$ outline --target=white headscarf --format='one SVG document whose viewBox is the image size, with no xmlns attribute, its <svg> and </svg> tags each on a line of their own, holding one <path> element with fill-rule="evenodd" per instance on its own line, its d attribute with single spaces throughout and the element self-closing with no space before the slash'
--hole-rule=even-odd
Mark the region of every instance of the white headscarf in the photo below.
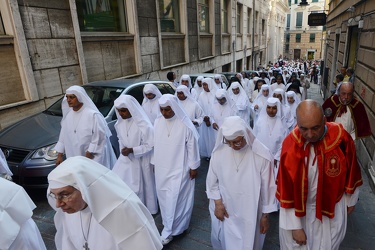
<svg viewBox="0 0 375 250">
<path fill-rule="evenodd" d="M 285 105 L 286 103 L 286 99 L 284 94 L 284 90 L 280 88 L 276 88 L 273 92 L 273 94 L 280 94 L 282 96 L 282 100 L 281 103 Z"/>
<path fill-rule="evenodd" d="M 251 128 L 243 119 L 238 116 L 232 116 L 225 118 L 223 123 L 221 127 L 219 128 L 214 149 L 213 150 L 212 155 L 217 150 L 222 147 L 227 147 L 229 146 L 223 143 L 224 136 L 227 140 L 232 140 L 239 136 L 243 136 L 247 144 L 251 147 L 253 152 L 271 161 L 273 157 L 270 152 L 260 141 L 256 139 Z"/>
<path fill-rule="evenodd" d="M 179 82 L 181 86 L 182 82 L 182 80 L 188 81 L 188 83 L 189 83 L 187 87 L 188 87 L 189 91 L 192 87 L 192 85 L 190 76 L 186 74 L 182 75 Z"/>
<path fill-rule="evenodd" d="M 160 249 L 162 248 L 159 234 L 152 216 L 136 195 L 115 172 L 92 160 L 82 156 L 75 156 L 69 158 L 64 161 L 48 175 L 49 186 L 46 193 L 50 194 L 50 189 L 61 188 L 67 186 L 71 186 L 80 191 L 83 199 L 87 204 L 95 220 L 111 234 L 119 246 L 123 249 Z M 64 212 L 59 208 L 55 208 L 55 201 L 47 195 L 48 201 L 52 208 L 58 212 L 55 215 L 55 222 L 61 220 Z M 137 232 L 141 232 L 142 238 L 149 239 L 148 241 L 136 241 L 131 237 Z"/>
<path fill-rule="evenodd" d="M 195 100 L 192 96 L 187 86 L 180 84 L 182 85 L 179 85 L 176 89 L 175 96 L 177 96 L 177 92 L 183 92 L 186 97 L 191 100 L 192 100 L 196 101 Z"/>
<path fill-rule="evenodd" d="M 169 94 L 164 94 L 159 100 L 159 104 L 161 107 L 165 107 L 170 106 L 173 111 L 178 119 L 180 119 L 192 132 L 196 140 L 200 139 L 199 138 L 199 135 L 196 129 L 190 119 L 186 113 L 180 105 L 180 104 L 177 97 L 173 95 Z"/>
<path fill-rule="evenodd" d="M 226 99 L 228 104 L 230 108 L 236 112 L 238 112 L 237 106 L 236 105 L 234 101 L 229 96 L 227 91 L 223 89 L 218 89 L 215 94 L 216 99 L 214 103 L 214 104 L 218 103 L 220 105 L 217 99 L 227 98 Z"/>
<path fill-rule="evenodd" d="M 296 118 L 296 109 L 298 105 L 301 101 L 300 99 L 294 91 L 290 91 L 286 92 L 286 104 L 289 106 L 293 116 L 294 117 Z M 292 104 L 289 103 L 287 99 L 287 97 L 293 97 L 294 101 L 294 103 Z"/>
<path fill-rule="evenodd" d="M 268 115 L 266 109 L 267 106 L 272 106 L 270 107 L 276 106 L 277 108 L 277 112 L 275 117 L 279 117 L 281 120 L 281 104 L 278 98 L 277 98 L 272 97 L 268 98 L 263 109 L 260 112 L 260 114 L 258 120 L 262 119 L 263 117 L 267 117 Z"/>
<path fill-rule="evenodd" d="M 0 249 L 9 249 L 12 244 L 17 237 L 21 229 L 25 222 L 29 220 L 33 216 L 33 211 L 36 207 L 35 205 L 26 192 L 22 187 L 12 182 L 2 178 L 0 178 L 0 188 L 1 192 L 0 201 L 0 244 Z"/>
<path fill-rule="evenodd" d="M 239 82 L 233 82 L 230 86 L 227 91 L 228 91 L 228 95 L 233 99 L 235 98 L 235 96 L 241 97 L 242 98 L 246 98 L 244 99 L 248 100 L 248 97 L 244 89 Z M 237 89 L 238 87 L 240 90 L 239 94 L 237 95 L 236 95 L 233 93 L 233 89 Z"/>
<path fill-rule="evenodd" d="M 146 102 L 150 101 L 146 96 L 146 94 L 150 94 L 150 93 L 155 95 L 155 98 L 153 99 L 157 99 L 161 97 L 162 95 L 159 89 L 153 84 L 146 84 L 143 89 L 143 96 L 144 96 L 142 104 Z"/>
<path fill-rule="evenodd" d="M 218 89 L 217 85 L 213 79 L 208 77 L 209 78 L 204 78 L 202 81 L 202 86 L 204 82 L 205 83 L 208 85 L 208 88 L 213 95 L 215 95 L 215 94 Z M 202 92 L 207 92 L 203 90 Z"/>
<path fill-rule="evenodd" d="M 254 104 L 258 102 L 264 103 L 269 97 L 272 97 L 272 93 L 271 86 L 267 84 L 263 84 L 261 87 L 261 88 L 257 96 L 254 101 Z M 269 93 L 267 97 L 264 96 L 262 92 L 264 91 L 262 90 L 266 90 L 267 88 L 269 91 Z"/>
<path fill-rule="evenodd" d="M 66 90 L 66 94 L 74 94 L 77 98 L 79 102 L 83 104 L 82 108 L 94 110 L 99 116 L 102 121 L 103 124 L 107 124 L 107 123 L 104 117 L 98 109 L 83 87 L 76 85 L 70 87 Z M 62 103 L 62 107 L 63 117 L 62 121 L 68 116 L 66 115 L 74 109 L 70 108 L 67 102 L 67 98 L 65 94 Z M 109 138 L 112 134 L 108 126 L 105 126 L 106 134 Z"/>
<path fill-rule="evenodd" d="M 115 124 L 116 129 L 125 121 L 119 114 L 118 110 L 116 109 L 126 108 L 128 109 L 137 126 L 141 131 L 144 136 L 145 134 L 145 138 L 150 138 L 152 139 L 147 142 L 147 144 L 153 146 L 154 142 L 152 137 L 147 136 L 150 130 L 153 126 L 149 118 L 139 103 L 133 96 L 127 95 L 120 95 L 114 102 L 115 110 L 117 118 L 117 120 Z"/>
</svg>

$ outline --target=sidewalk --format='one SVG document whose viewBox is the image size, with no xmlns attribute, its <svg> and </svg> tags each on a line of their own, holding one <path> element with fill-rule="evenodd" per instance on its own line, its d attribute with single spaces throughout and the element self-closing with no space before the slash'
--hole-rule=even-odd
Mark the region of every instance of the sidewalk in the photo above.
<svg viewBox="0 0 375 250">
<path fill-rule="evenodd" d="M 208 162 L 202 159 L 202 164 L 199 170 L 199 175 L 196 181 L 195 200 L 192 218 L 188 232 L 175 238 L 171 243 L 162 249 L 178 250 L 183 249 L 194 249 L 198 250 L 205 249 L 211 249 L 210 236 L 210 218 L 208 210 L 208 201 L 205 192 L 205 181 L 208 168 Z M 369 179 L 363 170 L 362 175 L 365 184 L 361 187 L 360 199 L 353 214 L 348 217 L 348 223 L 346 236 L 339 250 L 359 249 L 364 250 L 374 249 L 375 237 L 375 196 L 369 185 Z M 278 213 L 273 213 L 270 217 L 270 230 L 267 235 L 263 249 L 280 249 L 279 243 L 278 226 Z M 317 100 L 318 102 L 323 103 L 322 97 L 320 93 L 319 85 L 311 84 L 308 94 L 308 98 Z M 156 223 L 160 231 L 163 227 L 161 221 L 161 217 L 159 213 L 155 218 Z"/>
</svg>

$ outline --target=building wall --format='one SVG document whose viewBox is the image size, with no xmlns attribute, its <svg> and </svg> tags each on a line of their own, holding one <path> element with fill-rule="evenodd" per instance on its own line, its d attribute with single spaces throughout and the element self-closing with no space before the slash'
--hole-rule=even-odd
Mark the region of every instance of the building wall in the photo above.
<svg viewBox="0 0 375 250">
<path fill-rule="evenodd" d="M 269 30 L 269 20 L 276 17 L 270 15 L 270 2 L 261 0 L 228 0 L 228 33 L 222 33 L 222 0 L 209 0 L 209 31 L 200 33 L 197 8 L 197 0 L 181 0 L 179 8 L 181 20 L 179 33 L 161 32 L 160 15 L 158 0 L 124 0 L 127 19 L 127 31 L 119 33 L 82 31 L 80 27 L 82 23 L 79 18 L 81 14 L 76 5 L 76 0 L 0 0 L 0 11 L 5 33 L 0 35 L 1 68 L 0 81 L 0 130 L 21 119 L 41 111 L 60 98 L 68 87 L 76 84 L 80 85 L 92 81 L 119 78 L 137 78 L 166 79 L 167 72 L 175 71 L 179 77 L 183 74 L 206 72 L 221 72 L 224 68 L 229 71 L 240 71 L 246 69 L 254 69 L 259 63 L 266 65 L 268 58 L 267 49 L 271 40 L 269 36 L 275 32 Z M 237 22 L 237 11 L 241 8 L 240 22 Z M 282 25 L 281 19 L 274 24 Z M 274 49 L 271 54 L 279 53 Z M 236 28 L 240 23 L 240 30 Z"/>
<path fill-rule="evenodd" d="M 321 12 L 326 9 L 324 8 L 325 0 L 320 0 L 316 2 L 308 1 L 309 5 L 305 7 L 299 6 L 300 1 L 296 1 L 292 0 L 290 7 L 290 26 L 286 28 L 285 35 L 289 34 L 290 38 L 289 43 L 286 41 L 283 54 L 285 58 L 294 59 L 304 59 L 308 59 L 309 52 L 313 54 L 313 58 L 309 58 L 312 59 L 317 60 L 322 58 L 324 54 L 323 48 L 325 33 L 323 30 L 323 26 L 308 26 L 308 17 L 310 13 L 315 12 Z M 297 13 L 303 13 L 302 25 L 297 25 L 296 21 L 297 19 Z M 315 42 L 310 42 L 310 34 L 315 34 Z M 301 37 L 301 42 L 296 42 L 296 37 L 298 33 Z M 300 54 L 299 58 L 298 57 L 296 50 L 300 50 Z"/>
<path fill-rule="evenodd" d="M 327 39 L 326 68 L 328 82 L 322 86 L 326 96 L 329 96 L 329 92 L 335 75 L 339 73 L 340 66 L 352 66 L 355 72 L 355 95 L 365 106 L 372 130 L 372 136 L 358 141 L 357 148 L 358 158 L 363 167 L 367 170 L 370 166 L 374 156 L 375 148 L 375 84 L 375 66 L 374 62 L 375 58 L 375 34 L 373 29 L 375 17 L 375 1 L 339 1 L 335 0 L 330 2 L 329 7 L 330 10 L 327 21 Z M 375 173 L 372 170 L 368 172 L 374 181 Z M 348 12 L 350 6 L 355 6 L 355 10 Z M 355 42 L 357 46 L 351 46 Z"/>
</svg>

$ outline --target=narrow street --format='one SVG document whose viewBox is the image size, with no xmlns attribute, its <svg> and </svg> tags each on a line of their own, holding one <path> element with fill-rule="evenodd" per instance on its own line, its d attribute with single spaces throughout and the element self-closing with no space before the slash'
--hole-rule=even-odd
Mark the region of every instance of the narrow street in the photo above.
<svg viewBox="0 0 375 250">
<path fill-rule="evenodd" d="M 375 196 L 369 184 L 369 179 L 363 170 L 362 175 L 365 184 L 361 188 L 360 199 L 353 214 L 348 217 L 348 224 L 346 237 L 340 248 L 344 250 L 355 249 L 369 250 L 374 248 L 373 244 L 375 241 Z M 193 249 L 197 250 L 204 249 L 211 249 L 210 236 L 210 218 L 208 210 L 208 202 L 205 192 L 205 181 L 208 168 L 208 162 L 202 158 L 202 164 L 199 170 L 199 174 L 196 182 L 195 201 L 192 218 L 189 230 L 184 234 L 175 238 L 165 249 Z M 54 211 L 49 205 L 46 200 L 46 190 L 27 190 L 37 206 L 33 217 L 39 228 L 48 250 L 56 249 L 54 245 L 54 238 L 55 230 L 53 222 Z M 270 217 L 270 230 L 266 237 L 264 249 L 280 249 L 279 245 L 278 224 L 278 213 L 273 213 Z M 322 98 L 319 92 L 319 85 L 312 84 L 307 97 L 323 102 Z M 162 230 L 161 217 L 159 213 L 155 218 L 156 223 L 159 229 Z"/>
</svg>

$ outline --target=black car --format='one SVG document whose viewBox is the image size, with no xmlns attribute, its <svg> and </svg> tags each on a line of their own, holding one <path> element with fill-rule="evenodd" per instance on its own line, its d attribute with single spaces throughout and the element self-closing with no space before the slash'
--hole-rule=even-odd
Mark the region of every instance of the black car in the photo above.
<svg viewBox="0 0 375 250">
<path fill-rule="evenodd" d="M 13 174 L 13 178 L 15 182 L 27 188 L 41 188 L 49 186 L 48 185 L 46 176 L 56 167 L 55 162 L 58 153 L 53 149 L 58 140 L 61 127 L 62 112 L 61 107 L 62 98 L 56 102 L 44 111 L 22 120 L 0 131 L 0 147 L 3 151 L 9 166 Z M 143 99 L 143 88 L 145 84 L 151 83 L 157 86 L 162 94 L 169 93 L 174 94 L 175 90 L 172 84 L 166 81 L 159 81 L 132 79 L 121 79 L 117 80 L 100 81 L 82 85 L 88 94 L 105 118 L 112 133 L 110 140 L 116 155 L 119 155 L 118 142 L 117 135 L 114 126 L 117 119 L 113 105 L 113 101 L 121 94 L 128 94 L 133 96 L 141 103 Z"/>
</svg>

